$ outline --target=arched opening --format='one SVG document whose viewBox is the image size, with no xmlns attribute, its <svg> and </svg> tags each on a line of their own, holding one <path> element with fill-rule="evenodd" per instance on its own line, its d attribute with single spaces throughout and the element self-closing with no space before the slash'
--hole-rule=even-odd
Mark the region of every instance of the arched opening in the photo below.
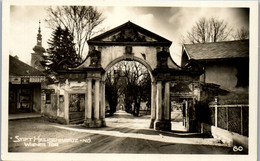
<svg viewBox="0 0 260 161">
<path fill-rule="evenodd" d="M 153 81 L 154 83 L 154 78 L 152 74 L 152 70 L 153 70 L 149 64 L 147 62 L 140 58 L 133 56 L 133 59 L 130 60 L 125 58 L 126 57 L 122 56 L 118 58 L 117 58 L 109 63 L 104 69 L 106 71 L 108 71 L 112 66 L 121 61 L 135 61 L 140 63 L 147 68 L 148 71 L 150 75 L 152 83 Z M 107 74 L 104 74 L 102 79 L 104 80 L 106 75 Z"/>
<path fill-rule="evenodd" d="M 149 128 L 149 126 L 151 115 L 151 82 L 153 81 L 152 70 L 150 66 L 144 61 L 137 58 L 135 58 L 132 60 L 127 60 L 121 57 L 109 63 L 106 68 L 102 78 L 105 83 L 105 91 L 106 125 L 109 126 L 115 126 L 114 122 L 115 123 L 120 124 L 121 127 L 136 128 L 136 122 L 139 128 L 142 123 L 144 128 Z"/>
</svg>

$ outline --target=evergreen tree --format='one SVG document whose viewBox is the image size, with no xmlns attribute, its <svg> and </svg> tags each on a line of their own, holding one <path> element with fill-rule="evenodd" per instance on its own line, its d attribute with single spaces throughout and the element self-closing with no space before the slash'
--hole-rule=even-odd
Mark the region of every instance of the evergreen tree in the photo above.
<svg viewBox="0 0 260 161">
<path fill-rule="evenodd" d="M 57 27 L 55 31 L 52 33 L 52 37 L 48 41 L 49 48 L 47 49 L 47 53 L 44 54 L 44 60 L 42 63 L 45 67 L 47 73 L 56 72 L 59 70 L 65 70 L 71 67 L 78 65 L 78 63 L 79 59 L 77 55 L 74 47 L 75 45 L 73 42 L 73 37 L 72 35 L 67 28 L 65 29 L 60 28 L 62 27 Z"/>
</svg>

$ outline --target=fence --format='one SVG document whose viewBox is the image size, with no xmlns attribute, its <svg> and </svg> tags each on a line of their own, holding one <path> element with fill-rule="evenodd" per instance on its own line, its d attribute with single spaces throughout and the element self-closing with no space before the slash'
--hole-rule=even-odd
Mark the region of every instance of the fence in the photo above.
<svg viewBox="0 0 260 161">
<path fill-rule="evenodd" d="M 233 132 L 238 133 L 245 136 L 248 136 L 249 114 L 249 106 L 247 105 L 210 105 L 210 112 L 211 120 L 212 124 L 216 126 L 217 127 Z"/>
</svg>

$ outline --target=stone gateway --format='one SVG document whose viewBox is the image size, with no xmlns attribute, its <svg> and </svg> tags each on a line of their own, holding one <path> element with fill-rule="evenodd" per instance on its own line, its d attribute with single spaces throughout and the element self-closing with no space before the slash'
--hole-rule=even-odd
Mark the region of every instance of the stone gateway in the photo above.
<svg viewBox="0 0 260 161">
<path fill-rule="evenodd" d="M 49 85 L 44 88 L 56 90 L 52 93 L 42 93 L 42 95 L 50 95 L 42 98 L 50 99 L 52 101 L 42 100 L 43 114 L 63 123 L 69 124 L 74 122 L 83 121 L 86 127 L 100 127 L 105 126 L 105 110 L 106 106 L 105 91 L 105 87 L 106 71 L 115 64 L 124 60 L 141 62 L 148 70 L 151 77 L 151 122 L 150 127 L 156 130 L 171 130 L 171 120 L 170 116 L 171 108 L 171 93 L 170 89 L 174 89 L 174 86 L 180 82 L 184 83 L 193 89 L 190 96 L 191 104 L 190 109 L 194 108 L 194 102 L 199 99 L 199 92 L 193 92 L 201 90 L 198 87 L 201 70 L 192 70 L 189 68 L 181 68 L 174 62 L 170 56 L 169 48 L 172 42 L 129 21 L 124 24 L 93 38 L 88 40 L 89 50 L 88 55 L 82 64 L 75 68 L 58 71 L 58 82 Z M 190 111 L 189 115 L 193 115 L 194 110 L 186 109 Z M 48 106 L 49 103 L 56 106 Z M 192 120 L 188 120 L 189 125 Z M 80 106 L 77 108 L 74 106 Z"/>
</svg>

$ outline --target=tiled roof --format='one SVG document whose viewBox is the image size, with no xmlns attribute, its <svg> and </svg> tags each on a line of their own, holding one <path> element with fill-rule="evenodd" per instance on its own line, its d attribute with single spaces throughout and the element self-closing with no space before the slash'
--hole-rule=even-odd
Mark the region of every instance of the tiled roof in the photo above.
<svg viewBox="0 0 260 161">
<path fill-rule="evenodd" d="M 186 52 L 189 58 L 189 59 L 202 60 L 217 59 L 234 58 L 238 58 L 249 57 L 249 40 L 240 40 L 236 41 L 229 41 L 221 42 L 209 43 L 189 44 L 184 44 L 184 49 Z"/>
<path fill-rule="evenodd" d="M 9 75 L 12 76 L 44 76 L 44 74 L 40 71 L 25 63 L 10 55 L 9 56 Z"/>
</svg>

